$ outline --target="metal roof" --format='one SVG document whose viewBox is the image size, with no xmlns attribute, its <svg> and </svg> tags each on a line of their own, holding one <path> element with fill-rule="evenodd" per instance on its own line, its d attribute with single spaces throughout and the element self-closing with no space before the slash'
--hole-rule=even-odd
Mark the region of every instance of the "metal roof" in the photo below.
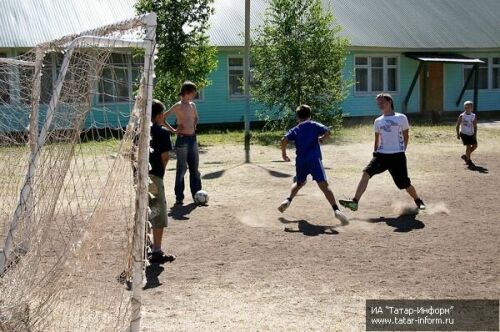
<svg viewBox="0 0 500 332">
<path fill-rule="evenodd" d="M 472 64 L 481 64 L 486 63 L 480 59 L 464 56 L 459 54 L 445 53 L 437 53 L 415 52 L 409 52 L 405 54 L 405 56 L 423 62 L 432 62 L 449 63 Z"/>
<path fill-rule="evenodd" d="M 343 34 L 350 38 L 352 46 L 409 49 L 459 49 L 500 48 L 500 0 L 323 0 L 325 8 L 332 8 L 338 22 L 344 29 Z M 0 47 L 32 47 L 39 43 L 133 17 L 135 13 L 134 6 L 136 0 L 0 0 Z M 244 0 L 215 0 L 215 14 L 211 18 L 210 38 L 213 45 L 220 46 L 242 46 L 244 42 L 243 36 L 244 26 Z M 262 24 L 268 0 L 251 0 L 252 8 L 252 23 L 253 29 Z"/>
<path fill-rule="evenodd" d="M 500 0 L 323 0 L 324 8 L 332 8 L 337 21 L 344 29 L 343 34 L 350 38 L 352 46 L 412 49 L 437 49 L 500 48 Z M 244 1 L 228 0 L 215 0 L 216 13 L 211 19 L 212 26 L 211 41 L 215 46 L 242 46 L 244 41 L 242 35 L 244 28 Z M 252 25 L 255 27 L 262 24 L 267 0 L 252 0 Z"/>
<path fill-rule="evenodd" d="M 134 7 L 136 0 L 9 0 L 0 0 L 0 47 L 11 48 L 26 48 L 67 35 L 81 32 L 134 17 L 136 15 Z"/>
</svg>

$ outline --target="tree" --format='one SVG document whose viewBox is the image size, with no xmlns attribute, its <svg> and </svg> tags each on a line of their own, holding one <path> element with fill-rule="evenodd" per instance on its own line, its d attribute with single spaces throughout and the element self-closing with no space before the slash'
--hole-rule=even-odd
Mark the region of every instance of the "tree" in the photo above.
<svg viewBox="0 0 500 332">
<path fill-rule="evenodd" d="M 156 12 L 158 17 L 157 22 L 157 38 L 158 57 L 155 63 L 156 81 L 154 96 L 166 103 L 175 103 L 178 99 L 178 94 L 181 84 L 186 80 L 194 81 L 200 89 L 209 84 L 208 75 L 217 67 L 216 48 L 209 45 L 209 38 L 207 34 L 209 17 L 213 14 L 213 0 L 139 0 L 136 5 L 136 9 L 139 13 Z"/>
<path fill-rule="evenodd" d="M 341 27 L 337 24 L 330 9 L 323 9 L 321 0 L 270 0 L 263 26 L 258 28 L 256 37 L 253 41 L 252 53 L 253 65 L 253 81 L 252 94 L 255 101 L 264 105 L 266 110 L 260 112 L 260 117 L 278 129 L 284 129 L 294 123 L 295 119 L 294 111 L 297 106 L 303 103 L 310 105 L 313 109 L 315 119 L 331 126 L 341 125 L 342 117 L 341 104 L 347 94 L 347 85 L 343 80 L 342 73 L 349 41 L 340 35 Z"/>
</svg>

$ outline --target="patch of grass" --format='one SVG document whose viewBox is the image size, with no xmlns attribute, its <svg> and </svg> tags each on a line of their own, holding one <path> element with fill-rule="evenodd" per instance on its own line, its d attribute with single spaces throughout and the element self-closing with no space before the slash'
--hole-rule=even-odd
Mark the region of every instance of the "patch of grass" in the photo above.
<svg viewBox="0 0 500 332">
<path fill-rule="evenodd" d="M 228 144 L 244 144 L 244 131 L 211 131 L 207 133 L 198 134 L 198 141 L 201 146 L 208 146 Z M 273 145 L 278 145 L 280 141 L 283 136 L 283 133 L 279 131 L 263 132 L 265 131 L 253 131 L 251 134 L 251 144 L 262 145 L 266 146 Z"/>
<path fill-rule="evenodd" d="M 411 126 L 410 133 L 410 141 L 422 144 L 452 142 L 456 140 L 455 125 L 451 123 L 434 125 L 422 123 L 418 123 Z M 332 138 L 329 144 L 348 144 L 366 142 L 371 142 L 374 136 L 373 131 L 373 126 L 370 124 L 359 124 L 361 125 L 346 126 L 339 130 L 333 132 Z M 244 144 L 244 131 L 212 131 L 210 132 L 198 135 L 199 139 L 200 145 L 208 146 L 226 144 Z M 284 132 L 277 131 L 263 132 L 265 131 L 252 131 L 251 145 L 278 146 Z M 500 130 L 493 128 L 479 128 L 479 139 L 496 140 L 500 139 Z"/>
</svg>

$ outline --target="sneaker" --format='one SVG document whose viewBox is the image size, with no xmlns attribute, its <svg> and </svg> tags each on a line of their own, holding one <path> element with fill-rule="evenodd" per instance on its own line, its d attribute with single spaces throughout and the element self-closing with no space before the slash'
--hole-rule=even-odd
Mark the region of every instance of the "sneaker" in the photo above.
<svg viewBox="0 0 500 332">
<path fill-rule="evenodd" d="M 183 200 L 178 200 L 180 199 L 176 200 L 175 205 L 176 206 L 182 206 L 183 204 Z"/>
<path fill-rule="evenodd" d="M 284 200 L 278 208 L 278 209 L 281 213 L 285 213 L 283 212 L 290 206 L 291 202 L 287 199 L 285 200 Z"/>
<path fill-rule="evenodd" d="M 467 164 L 469 161 L 466 155 L 465 154 L 461 156 L 461 159 L 465 161 Z"/>
<path fill-rule="evenodd" d="M 176 257 L 175 255 L 169 255 L 165 254 L 163 251 L 159 251 L 157 252 L 153 252 L 147 256 L 150 263 L 155 264 L 162 264 L 175 261 Z"/>
<path fill-rule="evenodd" d="M 334 213 L 336 219 L 340 220 L 342 226 L 345 226 L 349 224 L 349 221 L 345 214 L 341 211 L 339 210 L 335 210 Z"/>
<path fill-rule="evenodd" d="M 419 198 L 420 199 L 415 200 L 415 202 L 419 210 L 425 210 L 426 208 L 426 206 L 424 202 Z"/>
<path fill-rule="evenodd" d="M 339 203 L 344 207 L 349 209 L 353 211 L 357 211 L 358 209 L 358 203 L 352 200 L 339 200 Z"/>
</svg>

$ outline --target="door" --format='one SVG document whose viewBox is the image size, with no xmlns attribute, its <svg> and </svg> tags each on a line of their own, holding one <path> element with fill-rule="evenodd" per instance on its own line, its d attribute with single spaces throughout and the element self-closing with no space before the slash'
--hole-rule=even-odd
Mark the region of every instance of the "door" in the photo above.
<svg viewBox="0 0 500 332">
<path fill-rule="evenodd" d="M 422 112 L 427 113 L 441 113 L 443 110 L 444 82 L 444 68 L 443 63 L 428 63 L 423 66 L 420 83 L 421 92 L 420 97 L 420 103 Z"/>
</svg>

